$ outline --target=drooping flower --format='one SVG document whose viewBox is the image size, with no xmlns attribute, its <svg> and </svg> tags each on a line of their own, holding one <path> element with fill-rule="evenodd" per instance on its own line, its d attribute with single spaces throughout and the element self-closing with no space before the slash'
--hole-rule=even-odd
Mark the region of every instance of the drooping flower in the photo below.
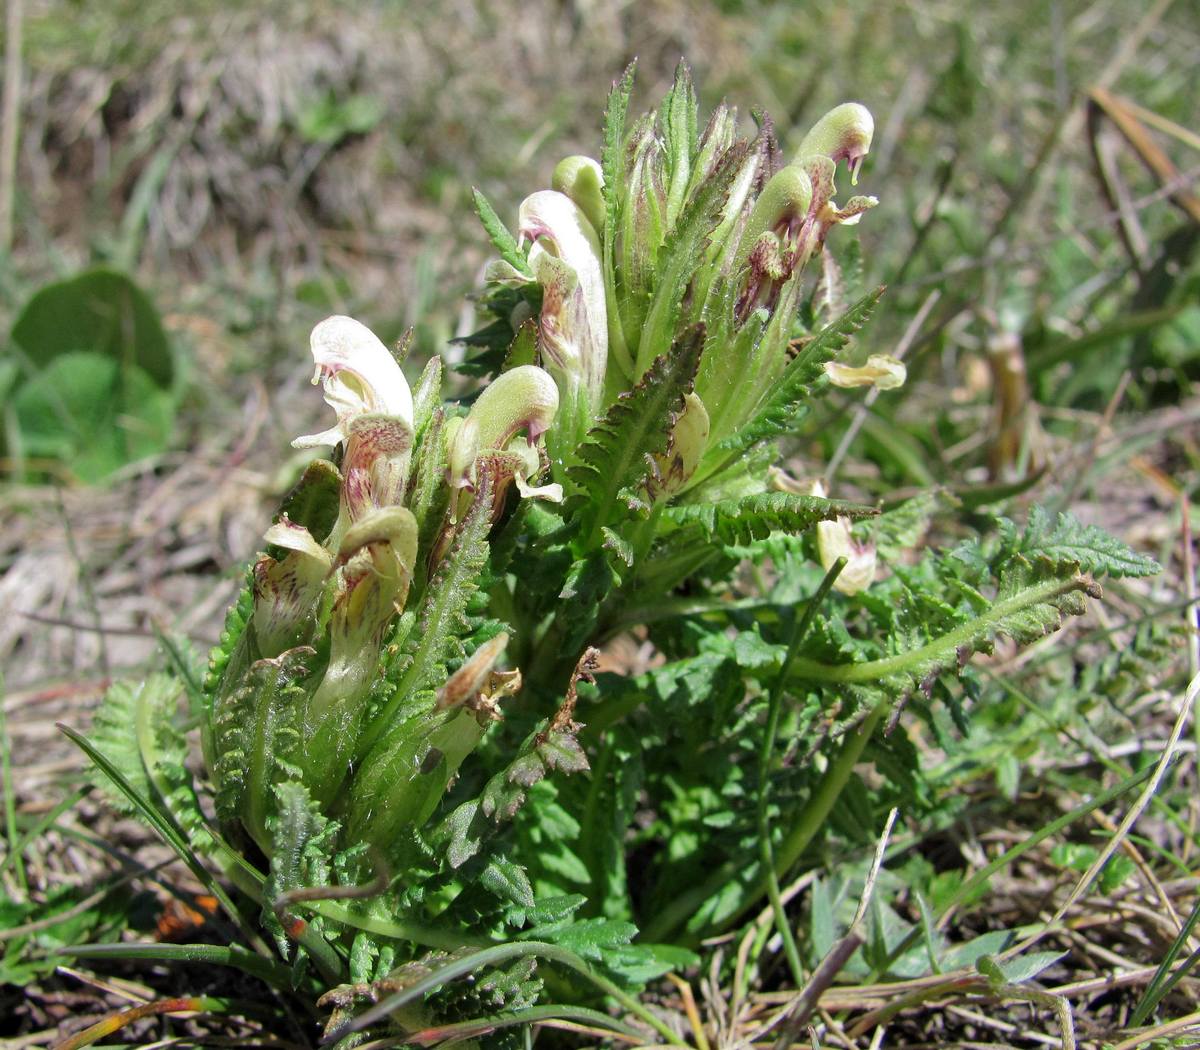
<svg viewBox="0 0 1200 1050">
<path fill-rule="evenodd" d="M 854 595 L 870 586 L 875 577 L 877 557 L 874 543 L 862 542 L 854 537 L 850 520 L 840 516 L 832 521 L 817 522 L 817 544 L 819 557 L 823 568 L 828 571 L 839 558 L 846 558 L 846 563 L 834 583 L 834 588 L 847 595 Z M 819 480 L 812 483 L 809 494 L 822 498 L 827 498 L 825 485 Z"/>
<path fill-rule="evenodd" d="M 900 388 L 906 380 L 906 367 L 903 362 L 889 355 L 870 355 L 864 365 L 855 367 L 838 362 L 827 362 L 824 366 L 824 370 L 830 382 L 835 386 L 842 388 L 851 388 L 867 386 L 880 390 L 890 390 Z"/>
<path fill-rule="evenodd" d="M 836 192 L 835 178 L 838 162 L 845 161 L 851 176 L 851 184 L 855 186 L 863 162 L 870 149 L 874 128 L 873 118 L 869 110 L 859 103 L 844 103 L 826 113 L 803 139 L 792 163 L 803 168 L 809 176 L 813 191 L 807 222 L 799 237 L 801 251 L 807 257 L 814 256 L 821 250 L 831 228 L 836 225 L 854 225 L 862 214 L 879 203 L 874 196 L 854 196 L 841 208 L 833 199 Z"/>
</svg>

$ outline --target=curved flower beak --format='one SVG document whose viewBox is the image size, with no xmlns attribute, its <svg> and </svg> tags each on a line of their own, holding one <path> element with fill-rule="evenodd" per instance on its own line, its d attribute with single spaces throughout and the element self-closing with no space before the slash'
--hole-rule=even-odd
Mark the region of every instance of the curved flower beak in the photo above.
<svg viewBox="0 0 1200 1050">
<path fill-rule="evenodd" d="M 824 155 L 836 163 L 845 159 L 850 172 L 852 185 L 857 185 L 857 177 L 864 158 L 868 154 L 873 137 L 874 123 L 872 115 L 866 107 L 859 103 L 843 103 L 829 111 L 815 124 L 802 141 L 793 163 L 799 163 L 814 155 Z"/>
<path fill-rule="evenodd" d="M 371 414 L 399 417 L 412 429 L 413 401 L 409 386 L 396 360 L 379 339 L 364 324 L 345 316 L 333 316 L 319 323 L 311 334 L 311 351 L 315 361 L 313 384 L 323 383 L 325 400 L 337 413 L 337 425 L 322 433 L 298 437 L 292 445 L 299 448 L 338 444 L 347 440 L 351 421 L 360 415 Z"/>
<path fill-rule="evenodd" d="M 597 232 L 603 228 L 605 213 L 603 190 L 604 181 L 601 166 L 596 160 L 587 156 L 575 155 L 564 158 L 555 168 L 552 177 L 552 189 L 563 193 L 578 205 Z"/>
</svg>

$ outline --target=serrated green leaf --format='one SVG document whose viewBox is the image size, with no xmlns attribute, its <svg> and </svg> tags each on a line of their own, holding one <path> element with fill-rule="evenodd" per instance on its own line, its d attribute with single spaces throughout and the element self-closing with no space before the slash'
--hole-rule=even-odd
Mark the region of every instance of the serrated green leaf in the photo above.
<svg viewBox="0 0 1200 1050">
<path fill-rule="evenodd" d="M 895 705 L 943 672 L 960 667 L 975 652 L 988 649 L 999 636 L 1011 637 L 1017 644 L 1027 644 L 1060 627 L 1065 616 L 1082 614 L 1085 610 L 1084 595 L 1097 596 L 1096 585 L 1087 578 L 1071 574 L 1060 577 L 1035 574 L 1028 565 L 1013 567 L 1002 576 L 997 599 L 986 611 L 932 637 L 926 642 L 877 660 L 827 665 L 800 657 L 792 663 L 793 674 L 798 678 L 851 686 L 872 686 L 863 698 L 868 704 L 887 700 Z"/>
<path fill-rule="evenodd" d="M 1162 569 L 1153 559 L 1136 552 L 1101 528 L 1083 524 L 1067 512 L 1053 517 L 1043 508 L 1036 506 L 1031 509 L 1025 531 L 1016 549 L 1030 560 L 1044 560 L 1059 569 L 1077 565 L 1081 571 L 1097 576 L 1108 575 L 1115 577 L 1142 577 L 1158 573 Z"/>
<path fill-rule="evenodd" d="M 626 567 L 632 567 L 634 562 L 634 553 L 632 545 L 616 532 L 605 526 L 602 530 L 604 548 L 615 554 Z"/>
<path fill-rule="evenodd" d="M 627 922 L 605 919 L 594 918 L 574 921 L 566 924 L 540 926 L 523 933 L 520 940 L 540 940 L 555 944 L 587 960 L 603 962 L 607 953 L 614 949 L 628 945 L 637 933 L 637 927 Z"/>
<path fill-rule="evenodd" d="M 635 372 L 639 376 L 644 375 L 655 359 L 670 347 L 672 354 L 677 353 L 677 343 L 686 334 L 677 332 L 688 287 L 697 271 L 706 261 L 706 249 L 709 236 L 720 219 L 721 209 L 727 197 L 730 184 L 738 171 L 748 147 L 743 144 L 726 152 L 717 168 L 688 202 L 679 220 L 662 245 L 657 256 L 657 284 L 638 340 Z"/>
<path fill-rule="evenodd" d="M 697 325 L 681 335 L 668 353 L 658 358 L 634 388 L 620 396 L 591 430 L 577 453 L 578 461 L 567 473 L 576 490 L 567 507 L 590 532 L 585 546 L 591 549 L 600 538 L 603 527 L 613 522 L 622 489 L 639 489 L 649 470 L 646 457 L 665 453 L 674 419 L 683 408 L 684 397 L 694 380 L 703 343 L 703 329 Z"/>
<path fill-rule="evenodd" d="M 715 538 L 728 545 L 743 545 L 766 538 L 773 532 L 797 533 L 805 531 L 817 522 L 829 520 L 842 516 L 855 519 L 872 516 L 877 512 L 872 508 L 846 502 L 780 492 L 770 492 L 705 504 L 686 504 L 665 508 L 664 517 L 677 526 L 699 525 L 708 537 Z"/>
<path fill-rule="evenodd" d="M 535 902 L 532 886 L 524 869 L 513 861 L 504 857 L 493 857 L 480 874 L 480 881 L 490 892 L 503 899 L 531 909 Z"/>
<path fill-rule="evenodd" d="M 628 65 L 619 80 L 614 83 L 607 100 L 604 127 L 604 141 L 601 157 L 603 180 L 603 191 L 606 207 L 604 237 L 606 255 L 615 236 L 619 206 L 624 191 L 624 155 L 625 122 L 632 90 L 636 66 L 636 60 Z"/>
<path fill-rule="evenodd" d="M 659 111 L 664 141 L 668 177 L 666 218 L 668 231 L 672 228 L 683 204 L 690 181 L 692 160 L 697 151 L 698 126 L 697 101 L 690 71 L 685 61 L 681 60 L 676 68 L 673 86 L 667 94 Z"/>
<path fill-rule="evenodd" d="M 507 263 L 523 275 L 532 278 L 532 272 L 528 264 L 525 254 L 486 198 L 478 189 L 472 189 L 473 202 L 477 214 L 494 247 L 503 261 Z"/>
<path fill-rule="evenodd" d="M 626 194 L 624 163 L 625 122 L 633 87 L 636 59 L 628 65 L 619 81 L 614 83 L 607 100 L 604 125 L 604 137 L 601 155 L 605 209 L 604 230 L 600 231 L 602 242 L 604 284 L 609 335 L 610 364 L 629 381 L 635 380 L 634 366 L 622 327 L 618 304 L 615 267 L 615 257 L 620 205 Z"/>
<path fill-rule="evenodd" d="M 823 365 L 834 359 L 852 337 L 868 320 L 884 290 L 880 287 L 862 298 L 808 342 L 787 367 L 779 381 L 745 424 L 718 444 L 713 454 L 723 459 L 763 442 L 792 432 L 807 410 L 807 404 L 825 383 Z"/>
</svg>

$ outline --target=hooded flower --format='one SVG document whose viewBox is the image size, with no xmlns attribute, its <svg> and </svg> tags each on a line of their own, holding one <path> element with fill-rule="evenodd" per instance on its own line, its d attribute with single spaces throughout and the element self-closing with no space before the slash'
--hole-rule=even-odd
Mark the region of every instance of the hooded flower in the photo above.
<svg viewBox="0 0 1200 1050">
<path fill-rule="evenodd" d="M 835 177 L 838 162 L 845 161 L 850 172 L 852 185 L 856 185 L 859 172 L 870 147 L 874 129 L 873 117 L 867 108 L 858 103 L 845 103 L 834 108 L 824 115 L 804 138 L 792 163 L 804 169 L 808 174 L 813 190 L 808 218 L 799 239 L 802 252 L 809 258 L 820 251 L 831 228 L 838 224 L 852 225 L 858 222 L 862 214 L 879 203 L 875 197 L 854 195 L 842 208 L 833 199 L 836 192 Z"/>
<path fill-rule="evenodd" d="M 311 335 L 311 350 L 316 364 L 313 383 L 323 382 L 325 400 L 336 412 L 338 424 L 324 432 L 295 439 L 293 446 L 303 448 L 342 443 L 345 447 L 340 517 L 333 534 L 336 541 L 351 523 L 377 508 L 384 508 L 400 502 L 406 484 L 414 436 L 414 405 L 410 388 L 395 358 L 366 326 L 348 317 L 335 315 L 317 324 Z"/>
<path fill-rule="evenodd" d="M 266 657 L 275 657 L 306 639 L 305 628 L 310 627 L 314 610 L 323 592 L 334 562 L 328 551 L 315 540 L 307 529 L 292 522 L 284 515 L 264 535 L 266 542 L 288 552 L 279 560 L 263 554 L 253 567 L 255 595 L 253 622 L 259 652 Z"/>
<path fill-rule="evenodd" d="M 409 386 L 396 360 L 379 339 L 363 324 L 346 316 L 333 316 L 317 324 L 311 335 L 311 350 L 316 364 L 312 384 L 323 383 L 325 400 L 337 413 L 337 425 L 322 433 L 298 437 L 292 445 L 299 448 L 338 444 L 348 438 L 350 421 L 363 414 L 375 414 L 399 418 L 411 429 L 413 421 L 413 401 Z"/>
<path fill-rule="evenodd" d="M 844 160 L 850 169 L 852 186 L 857 184 L 857 177 L 864 158 L 868 154 L 873 137 L 874 123 L 872 115 L 866 107 L 859 103 L 843 103 L 829 111 L 815 124 L 802 141 L 793 163 L 803 163 L 809 156 L 817 154 L 824 155 L 836 163 Z"/>
<path fill-rule="evenodd" d="M 447 428 L 447 451 L 451 486 L 471 492 L 476 484 L 476 459 L 482 453 L 494 451 L 504 454 L 507 477 L 514 478 L 522 496 L 547 498 L 558 503 L 562 498 L 562 487 L 557 484 L 534 487 L 529 484 L 541 469 L 541 460 L 535 444 L 553 423 L 559 404 L 559 391 L 550 375 L 534 365 L 523 365 L 503 373 L 487 386 L 475 401 L 466 417 L 452 420 Z M 500 499 L 503 492 L 496 492 L 495 498 Z M 523 429 L 526 437 L 518 436 Z"/>
<path fill-rule="evenodd" d="M 603 395 L 608 353 L 608 322 L 599 236 L 583 210 L 566 194 L 550 190 L 534 193 L 521 202 L 517 230 L 521 241 L 532 241 L 527 260 L 543 295 L 538 327 L 542 361 L 558 386 L 563 406 L 555 439 L 565 449 L 578 443 L 599 411 Z"/>
<path fill-rule="evenodd" d="M 537 192 L 524 199 L 518 213 L 518 238 L 532 242 L 528 257 L 529 265 L 543 290 L 542 335 L 544 353 L 559 367 L 579 372 L 589 389 L 602 389 L 607 356 L 607 322 L 599 236 L 581 208 L 565 194 L 550 190 Z"/>
</svg>

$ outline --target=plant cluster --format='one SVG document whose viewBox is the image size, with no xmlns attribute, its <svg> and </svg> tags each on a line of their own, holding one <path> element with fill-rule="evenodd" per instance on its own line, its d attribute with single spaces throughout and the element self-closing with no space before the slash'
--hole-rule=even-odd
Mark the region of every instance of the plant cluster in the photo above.
<svg viewBox="0 0 1200 1050">
<path fill-rule="evenodd" d="M 721 105 L 701 129 L 691 77 L 684 67 L 656 110 L 630 120 L 631 70 L 612 89 L 600 158 L 568 157 L 520 207 L 514 236 L 479 194 L 478 213 L 497 253 L 479 300 L 488 316 L 462 372 L 492 378 L 468 404 L 443 400 L 443 362 L 434 358 L 411 389 L 396 357 L 361 323 L 334 316 L 313 330 L 311 353 L 336 425 L 296 444 L 335 449 L 331 459 L 314 459 L 278 513 L 204 676 L 181 656 L 178 673 L 110 693 L 87 748 L 131 805 L 187 856 L 204 855 L 257 907 L 291 973 L 255 961 L 253 973 L 324 990 L 330 1038 L 401 1029 L 429 1041 L 561 1015 L 615 1028 L 625 1023 L 593 1009 L 606 994 L 624 999 L 658 975 L 689 963 L 700 940 L 733 925 L 836 836 L 857 844 L 873 838 L 893 804 L 918 819 L 931 800 L 908 722 L 945 737 L 966 726 L 959 678 L 974 653 L 1041 637 L 1098 595 L 1097 576 L 1148 575 L 1156 566 L 1097 529 L 1035 510 L 1024 529 L 997 518 L 990 533 L 944 550 L 927 547 L 924 534 L 948 501 L 932 492 L 885 509 L 838 501 L 779 470 L 782 446 L 829 387 L 899 388 L 904 366 L 886 355 L 842 361 L 882 290 L 855 291 L 852 241 L 837 262 L 840 233 L 876 203 L 866 195 L 834 200 L 843 171 L 855 182 L 873 139 L 871 114 L 853 102 L 830 111 L 787 158 L 765 116 L 744 139 L 734 110 Z M 178 678 L 202 738 L 205 777 L 190 774 Z M 638 667 L 601 671 L 606 646 L 633 637 L 649 655 Z M 229 900 L 251 944 L 259 935 Z"/>
</svg>

